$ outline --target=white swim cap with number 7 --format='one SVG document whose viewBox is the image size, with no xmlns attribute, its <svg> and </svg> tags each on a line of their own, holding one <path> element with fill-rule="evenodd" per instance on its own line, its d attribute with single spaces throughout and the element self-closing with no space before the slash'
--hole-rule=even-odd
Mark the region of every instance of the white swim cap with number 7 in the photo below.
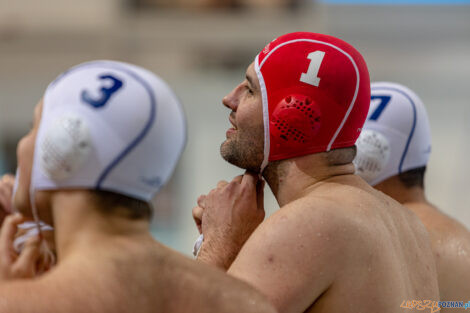
<svg viewBox="0 0 470 313">
<path fill-rule="evenodd" d="M 420 98 L 408 88 L 399 84 L 387 82 L 376 82 L 371 85 L 371 103 L 369 113 L 360 136 L 357 142 L 357 155 L 354 161 L 356 168 L 356 173 L 366 180 L 370 185 L 375 185 L 390 177 L 412 169 L 425 166 L 428 162 L 431 150 L 431 137 L 428 117 L 424 106 Z"/>
</svg>

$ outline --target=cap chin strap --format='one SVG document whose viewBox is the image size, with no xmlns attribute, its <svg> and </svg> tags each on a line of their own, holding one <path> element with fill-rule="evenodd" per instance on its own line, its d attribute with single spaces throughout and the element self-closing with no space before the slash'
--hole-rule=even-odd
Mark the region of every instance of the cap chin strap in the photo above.
<svg viewBox="0 0 470 313">
<path fill-rule="evenodd" d="M 254 66 L 260 86 L 260 89 L 262 97 L 263 116 L 264 130 L 264 158 L 260 167 L 260 176 L 268 164 L 270 148 L 269 116 L 269 112 L 267 94 L 266 86 L 264 80 L 263 76 L 260 69 L 259 62 L 259 53 L 255 59 Z"/>
<path fill-rule="evenodd" d="M 35 204 L 35 194 L 34 189 L 31 183 L 29 192 L 30 194 L 30 203 L 36 229 L 41 242 L 41 251 L 45 254 L 44 259 L 46 260 L 45 264 L 50 264 L 50 266 L 56 265 L 56 258 L 54 254 L 49 247 L 47 243 L 44 239 L 45 238 L 42 232 L 41 222 L 39 216 L 37 208 Z M 39 269 L 39 274 L 48 270 L 49 269 Z M 46 262 L 49 261 L 51 262 Z"/>
</svg>

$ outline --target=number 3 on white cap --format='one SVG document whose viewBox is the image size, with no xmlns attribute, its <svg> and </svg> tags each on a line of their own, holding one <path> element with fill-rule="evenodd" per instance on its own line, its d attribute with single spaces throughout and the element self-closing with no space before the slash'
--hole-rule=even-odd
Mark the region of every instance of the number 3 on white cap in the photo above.
<svg viewBox="0 0 470 313">
<path fill-rule="evenodd" d="M 316 52 L 312 52 L 306 57 L 311 60 L 307 72 L 301 74 L 300 81 L 317 87 L 319 86 L 320 78 L 318 77 L 317 76 L 323 59 L 325 54 L 325 52 L 321 51 L 314 51 Z"/>
</svg>

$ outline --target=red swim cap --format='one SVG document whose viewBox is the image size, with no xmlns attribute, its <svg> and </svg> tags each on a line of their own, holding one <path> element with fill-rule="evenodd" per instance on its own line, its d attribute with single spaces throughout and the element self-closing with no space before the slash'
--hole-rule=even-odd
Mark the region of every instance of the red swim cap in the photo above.
<svg viewBox="0 0 470 313">
<path fill-rule="evenodd" d="M 263 170 L 268 161 L 279 160 L 351 146 L 355 144 L 367 115 L 370 102 L 370 82 L 368 70 L 365 61 L 357 50 L 346 42 L 331 36 L 306 32 L 297 32 L 284 35 L 274 40 L 259 53 L 255 60 L 255 68 L 261 88 L 265 131 L 265 140 Z"/>
</svg>

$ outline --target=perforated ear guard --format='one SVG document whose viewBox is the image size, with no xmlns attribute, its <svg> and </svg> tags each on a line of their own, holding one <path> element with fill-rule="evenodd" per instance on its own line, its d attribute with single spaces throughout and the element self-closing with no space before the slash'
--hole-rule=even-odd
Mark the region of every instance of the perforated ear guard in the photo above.
<svg viewBox="0 0 470 313">
<path fill-rule="evenodd" d="M 45 133 L 44 140 L 39 148 L 41 168 L 48 177 L 55 181 L 59 181 L 70 177 L 75 174 L 86 161 L 91 149 L 92 142 L 87 125 L 85 120 L 78 115 L 69 114 L 61 116 L 51 123 Z"/>
<path fill-rule="evenodd" d="M 359 151 L 353 163 L 354 163 L 356 170 L 356 174 L 360 175 L 365 180 L 369 182 L 374 181 L 386 169 L 390 156 L 391 151 L 389 140 L 381 133 L 373 130 L 365 129 L 362 132 L 356 144 L 359 150 Z"/>
<path fill-rule="evenodd" d="M 285 97 L 278 103 L 274 111 L 270 120 L 271 135 L 281 138 L 280 144 L 291 147 L 296 146 L 308 145 L 313 142 L 321 127 L 321 113 L 319 105 L 307 96 L 299 94 L 294 94 Z"/>
</svg>

